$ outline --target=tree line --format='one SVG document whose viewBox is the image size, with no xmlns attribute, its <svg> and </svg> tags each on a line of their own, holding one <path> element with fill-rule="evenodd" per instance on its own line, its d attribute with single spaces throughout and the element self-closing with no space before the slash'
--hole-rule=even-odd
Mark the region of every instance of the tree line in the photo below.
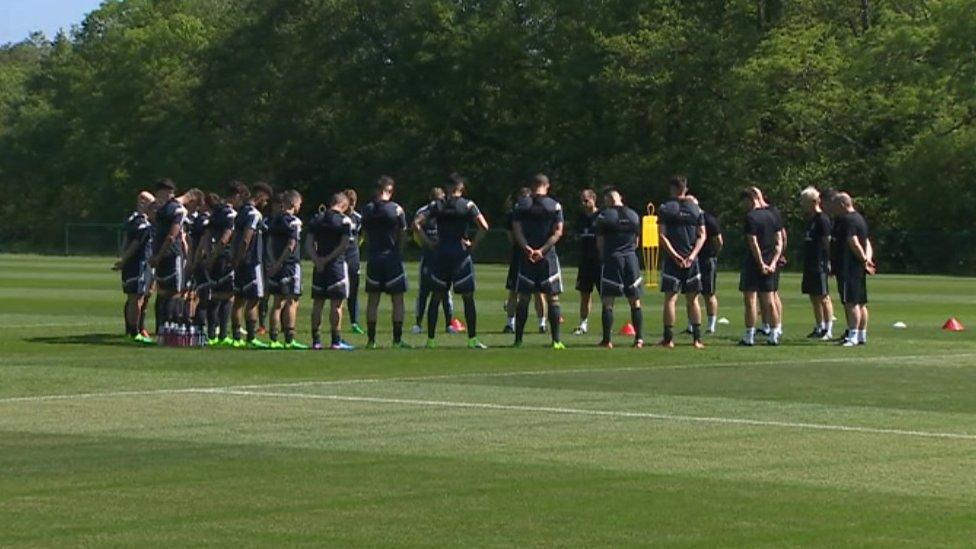
<svg viewBox="0 0 976 549">
<path fill-rule="evenodd" d="M 265 180 L 280 188 L 298 188 L 315 205 L 339 188 L 353 186 L 367 193 L 378 174 L 389 174 L 399 182 L 399 197 L 408 208 L 421 204 L 429 189 L 457 169 L 471 181 L 471 196 L 497 221 L 508 195 L 541 170 L 553 177 L 556 193 L 572 210 L 580 188 L 616 185 L 636 208 L 664 198 L 667 177 L 686 173 L 702 203 L 733 227 L 739 225 L 738 190 L 757 184 L 799 225 L 795 195 L 806 185 L 850 190 L 877 231 L 908 241 L 904 234 L 955 234 L 972 229 L 976 202 L 976 9 L 973 0 L 379 0 L 107 0 L 70 33 L 48 38 L 38 34 L 0 49 L 0 246 L 11 250 L 24 243 L 55 249 L 65 222 L 117 221 L 132 204 L 135 191 L 164 176 L 187 186 L 216 189 L 229 179 Z M 921 250 L 895 262 L 905 269 L 954 270 L 972 258 L 934 261 Z"/>
</svg>

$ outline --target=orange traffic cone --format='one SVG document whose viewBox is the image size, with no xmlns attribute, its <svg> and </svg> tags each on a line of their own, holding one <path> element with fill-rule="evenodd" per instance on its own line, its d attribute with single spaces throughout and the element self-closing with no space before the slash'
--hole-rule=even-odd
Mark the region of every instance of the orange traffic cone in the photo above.
<svg viewBox="0 0 976 549">
<path fill-rule="evenodd" d="M 451 322 L 451 327 L 458 332 L 466 331 L 466 327 L 458 318 L 454 318 Z"/>
<path fill-rule="evenodd" d="M 622 327 L 619 333 L 624 336 L 636 336 L 636 331 L 632 323 L 628 323 Z"/>
<path fill-rule="evenodd" d="M 965 328 L 961 322 L 957 318 L 953 317 L 947 320 L 942 329 L 947 331 L 956 332 L 961 332 L 965 330 Z"/>
</svg>

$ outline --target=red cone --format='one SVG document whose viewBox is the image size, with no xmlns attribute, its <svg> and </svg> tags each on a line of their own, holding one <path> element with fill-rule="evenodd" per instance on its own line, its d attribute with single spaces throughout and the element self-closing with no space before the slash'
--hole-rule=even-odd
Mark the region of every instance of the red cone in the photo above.
<svg viewBox="0 0 976 549">
<path fill-rule="evenodd" d="M 621 328 L 620 334 L 624 336 L 636 336 L 636 331 L 632 323 L 628 323 Z"/>
<path fill-rule="evenodd" d="M 459 332 L 465 331 L 466 327 L 458 318 L 454 318 L 451 322 L 451 327 L 455 330 Z"/>
<path fill-rule="evenodd" d="M 942 329 L 947 331 L 956 332 L 961 332 L 965 330 L 965 328 L 959 320 L 953 317 L 947 320 Z"/>
</svg>

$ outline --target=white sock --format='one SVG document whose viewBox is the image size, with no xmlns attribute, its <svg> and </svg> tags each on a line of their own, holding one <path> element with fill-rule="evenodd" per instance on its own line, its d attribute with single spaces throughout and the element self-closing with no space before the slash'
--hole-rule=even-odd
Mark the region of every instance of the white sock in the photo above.
<svg viewBox="0 0 976 549">
<path fill-rule="evenodd" d="M 833 329 L 833 321 L 829 321 L 829 322 L 824 323 L 825 328 L 824 328 L 827 335 L 832 335 Z"/>
<path fill-rule="evenodd" d="M 750 344 L 754 343 L 756 330 L 754 326 L 753 328 L 746 328 L 743 338 L 743 341 Z"/>
<path fill-rule="evenodd" d="M 507 327 L 508 326 L 514 329 L 515 323 L 515 318 L 513 315 L 512 317 L 508 317 L 507 323 Z"/>
<path fill-rule="evenodd" d="M 782 325 L 778 325 L 773 328 L 772 333 L 779 337 L 783 335 Z"/>
<path fill-rule="evenodd" d="M 859 330 L 858 333 L 858 337 L 857 341 L 860 343 L 866 343 L 867 341 L 867 331 L 866 329 L 864 330 Z"/>
<path fill-rule="evenodd" d="M 582 330 L 587 330 L 588 328 L 588 320 L 587 318 L 583 318 L 580 323 L 580 328 L 584 329 Z"/>
<path fill-rule="evenodd" d="M 858 330 L 851 328 L 847 328 L 846 340 L 854 342 L 857 342 L 859 330 Z"/>
<path fill-rule="evenodd" d="M 766 332 L 770 332 L 771 330 L 771 328 L 769 324 L 767 323 L 763 323 L 762 326 L 762 331 Z"/>
<path fill-rule="evenodd" d="M 546 319 L 547 318 L 543 317 L 539 319 L 539 326 L 541 327 L 545 327 L 546 325 Z"/>
<path fill-rule="evenodd" d="M 711 331 L 715 331 L 716 329 L 717 317 L 715 316 L 708 316 L 708 330 Z"/>
</svg>

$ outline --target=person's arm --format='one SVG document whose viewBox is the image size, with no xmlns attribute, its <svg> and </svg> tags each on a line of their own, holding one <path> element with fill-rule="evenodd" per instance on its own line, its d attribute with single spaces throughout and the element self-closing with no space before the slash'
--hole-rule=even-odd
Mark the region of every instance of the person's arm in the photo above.
<svg viewBox="0 0 976 549">
<path fill-rule="evenodd" d="M 282 268 L 283 264 L 291 254 L 293 254 L 298 245 L 298 240 L 293 237 L 289 239 L 287 244 L 280 255 L 270 267 L 268 272 L 272 275 L 276 273 Z M 271 253 L 270 238 L 268 248 L 270 257 Z"/>
<path fill-rule="evenodd" d="M 169 252 L 170 248 L 176 241 L 181 229 L 182 219 L 176 219 L 171 226 L 158 251 L 150 260 L 150 265 L 157 266 L 164 255 Z"/>
<path fill-rule="evenodd" d="M 717 234 L 711 238 L 709 244 L 714 251 L 714 256 L 718 256 L 724 248 L 724 238 L 722 234 Z"/>
<path fill-rule="evenodd" d="M 233 233 L 232 229 L 229 228 L 222 231 L 220 237 L 216 239 L 211 250 L 213 250 L 209 257 L 208 263 L 208 267 L 212 268 L 218 257 L 222 255 L 227 246 L 229 246 L 232 238 Z"/>
<path fill-rule="evenodd" d="M 312 234 L 307 234 L 305 240 L 305 251 L 315 265 L 316 269 L 320 270 L 324 263 L 320 261 L 316 244 L 315 239 Z"/>
<path fill-rule="evenodd" d="M 856 235 L 850 235 L 848 238 L 848 245 L 851 250 L 859 261 L 866 266 L 871 260 L 868 249 L 861 245 L 860 241 Z M 867 248 L 870 248 L 870 241 L 867 241 Z"/>
<path fill-rule="evenodd" d="M 684 262 L 685 258 L 679 254 L 677 252 L 666 235 L 667 231 L 667 226 L 664 224 L 659 224 L 659 246 L 667 252 L 676 263 L 681 264 Z"/>
<path fill-rule="evenodd" d="M 695 260 L 706 242 L 706 231 L 704 225 L 699 225 L 697 232 L 697 237 L 695 245 L 693 249 L 686 260 L 689 264 Z"/>
<path fill-rule="evenodd" d="M 555 226 L 553 232 L 550 237 L 538 251 L 542 255 L 544 255 L 556 245 L 563 235 L 564 227 L 564 222 L 558 221 Z"/>
<path fill-rule="evenodd" d="M 436 246 L 436 242 L 428 236 L 423 227 L 428 218 L 427 212 L 418 212 L 414 219 L 412 226 L 415 234 L 418 237 L 425 247 L 432 249 Z"/>
<path fill-rule="evenodd" d="M 783 256 L 783 236 L 782 232 L 778 232 L 776 236 L 776 243 L 774 251 L 774 255 L 768 267 L 770 273 L 775 272 L 780 263 L 780 261 Z"/>
<path fill-rule="evenodd" d="M 517 220 L 513 222 L 512 232 L 515 242 L 530 258 L 535 250 L 529 245 L 526 238 L 520 221 Z"/>
<path fill-rule="evenodd" d="M 758 265 L 761 272 L 766 273 L 768 268 L 763 259 L 757 236 L 749 234 L 751 235 L 747 235 L 747 244 L 751 254 Z"/>
<path fill-rule="evenodd" d="M 599 258 L 602 258 L 604 253 L 605 243 L 605 237 L 601 234 L 596 235 L 596 246 Z"/>
<path fill-rule="evenodd" d="M 232 260 L 232 264 L 237 267 L 243 259 L 244 251 L 248 249 L 256 233 L 257 230 L 249 227 L 245 229 L 241 239 L 241 245 L 236 249 Z"/>
<path fill-rule="evenodd" d="M 347 248 L 350 246 L 350 240 L 347 235 L 346 237 L 342 238 L 339 244 L 334 251 L 321 259 L 323 266 L 328 264 L 334 261 L 345 253 Z"/>
<path fill-rule="evenodd" d="M 475 250 L 486 236 L 488 232 L 489 228 L 487 221 L 483 215 L 479 213 L 475 218 L 475 223 L 477 231 L 469 247 L 470 252 L 471 251 Z"/>
<path fill-rule="evenodd" d="M 117 262 L 113 266 L 113 270 L 120 270 L 129 261 L 141 244 L 141 239 L 132 239 L 126 246 Z"/>
</svg>

